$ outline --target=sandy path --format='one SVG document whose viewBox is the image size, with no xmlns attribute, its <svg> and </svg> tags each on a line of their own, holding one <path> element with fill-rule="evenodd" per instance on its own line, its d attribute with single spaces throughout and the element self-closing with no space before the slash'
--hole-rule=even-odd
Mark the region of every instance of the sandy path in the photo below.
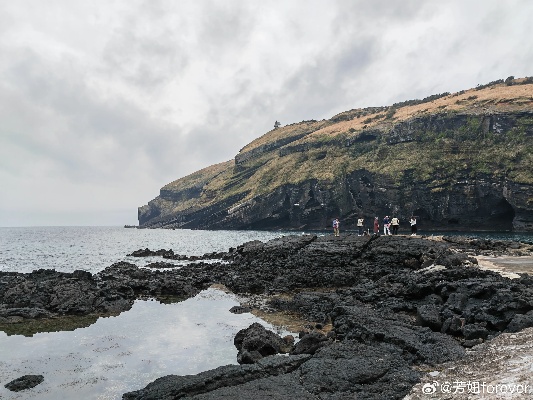
<svg viewBox="0 0 533 400">
<path fill-rule="evenodd" d="M 533 274 L 533 256 L 476 256 L 480 268 L 483 269 L 492 270 L 500 273 L 504 276 L 511 278 L 515 278 L 520 277 L 516 274 L 522 273 Z"/>
</svg>

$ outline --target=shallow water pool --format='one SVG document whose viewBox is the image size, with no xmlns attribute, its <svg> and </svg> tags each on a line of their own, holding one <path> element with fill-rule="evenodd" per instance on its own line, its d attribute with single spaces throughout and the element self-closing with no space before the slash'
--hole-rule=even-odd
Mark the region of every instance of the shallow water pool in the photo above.
<svg viewBox="0 0 533 400">
<path fill-rule="evenodd" d="M 136 301 L 132 309 L 115 317 L 101 318 L 91 326 L 70 331 L 36 334 L 32 337 L 18 336 L 9 336 L 0 331 L 0 399 L 10 400 L 15 399 L 120 399 L 123 393 L 142 388 L 157 378 L 169 374 L 185 375 L 194 374 L 226 364 L 236 364 L 237 351 L 233 344 L 233 338 L 237 332 L 255 322 L 259 322 L 268 328 L 284 335 L 290 333 L 276 328 L 250 314 L 233 314 L 228 311 L 231 307 L 239 304 L 235 295 L 211 288 L 202 292 L 193 298 L 175 304 L 162 304 L 156 301 Z M 3 385 L 25 374 L 44 375 L 44 382 L 34 388 L 16 393 L 8 390 Z"/>
</svg>

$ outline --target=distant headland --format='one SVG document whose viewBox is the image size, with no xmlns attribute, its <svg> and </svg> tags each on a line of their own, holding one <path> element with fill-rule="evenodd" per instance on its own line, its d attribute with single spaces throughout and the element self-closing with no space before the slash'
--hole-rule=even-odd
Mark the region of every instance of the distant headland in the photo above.
<svg viewBox="0 0 533 400">
<path fill-rule="evenodd" d="M 427 230 L 464 230 L 533 231 L 533 78 L 507 77 L 472 89 L 434 95 L 421 100 L 410 100 L 388 106 L 356 109 L 340 113 L 327 120 L 310 120 L 283 126 L 277 120 L 273 129 L 242 148 L 234 159 L 208 167 L 165 185 L 157 197 L 138 209 L 139 228 L 244 229 L 323 229 L 330 226 L 333 218 L 340 218 L 343 228 L 355 227 L 357 218 L 364 217 L 369 228 L 374 217 L 397 216 L 405 228 L 410 215 L 417 215 L 419 226 Z"/>
</svg>

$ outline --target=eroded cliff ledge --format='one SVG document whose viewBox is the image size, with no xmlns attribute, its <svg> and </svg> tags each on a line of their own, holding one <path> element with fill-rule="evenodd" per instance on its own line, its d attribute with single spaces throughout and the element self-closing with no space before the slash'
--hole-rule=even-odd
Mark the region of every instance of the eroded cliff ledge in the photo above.
<svg viewBox="0 0 533 400">
<path fill-rule="evenodd" d="M 425 101 L 407 102 L 391 106 L 351 110 L 322 121 L 305 121 L 272 130 L 243 148 L 233 160 L 212 166 L 171 183 L 162 188 L 158 197 L 139 209 L 139 226 L 144 227 L 215 229 L 322 229 L 329 226 L 331 218 L 340 217 L 344 228 L 353 228 L 358 216 L 363 216 L 369 224 L 373 216 L 396 215 L 405 224 L 412 214 L 419 216 L 419 225 L 426 230 L 500 230 L 533 231 L 533 84 L 524 79 L 512 81 L 513 85 L 498 83 L 452 94 L 436 95 Z"/>
</svg>

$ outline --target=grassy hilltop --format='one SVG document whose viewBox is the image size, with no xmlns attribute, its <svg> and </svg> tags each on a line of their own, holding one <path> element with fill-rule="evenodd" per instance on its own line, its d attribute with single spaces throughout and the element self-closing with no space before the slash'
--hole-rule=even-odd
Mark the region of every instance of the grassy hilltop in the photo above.
<svg viewBox="0 0 533 400">
<path fill-rule="evenodd" d="M 159 197 L 139 209 L 140 224 L 148 226 L 188 227 L 273 228 L 322 227 L 332 213 L 354 220 L 356 214 L 408 213 L 418 211 L 429 221 L 441 219 L 437 225 L 456 219 L 453 210 L 429 209 L 425 202 L 456 198 L 458 184 L 477 182 L 463 194 L 472 197 L 468 190 L 479 191 L 480 180 L 501 185 L 501 191 L 511 190 L 510 186 L 525 188 L 517 202 L 502 193 L 504 218 L 514 218 L 524 209 L 525 215 L 520 214 L 517 228 L 529 229 L 529 215 L 533 206 L 533 78 L 499 81 L 456 93 L 445 93 L 420 100 L 407 101 L 389 106 L 349 110 L 323 121 L 304 121 L 272 130 L 243 147 L 233 160 L 208 167 L 164 186 Z M 284 202 L 283 206 L 272 209 L 254 219 L 248 212 L 257 212 L 258 203 L 270 198 L 274 192 L 282 197 L 270 200 Z M 314 193 L 301 193 L 304 187 Z M 302 218 L 307 210 L 310 219 Z M 317 211 L 319 205 L 327 211 Z M 417 192 L 418 188 L 424 189 L 423 194 Z M 231 217 L 238 210 L 241 215 Z M 472 210 L 476 216 L 481 210 Z M 391 192 L 389 198 L 383 192 Z"/>
</svg>

